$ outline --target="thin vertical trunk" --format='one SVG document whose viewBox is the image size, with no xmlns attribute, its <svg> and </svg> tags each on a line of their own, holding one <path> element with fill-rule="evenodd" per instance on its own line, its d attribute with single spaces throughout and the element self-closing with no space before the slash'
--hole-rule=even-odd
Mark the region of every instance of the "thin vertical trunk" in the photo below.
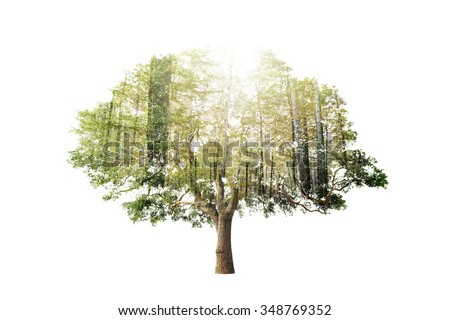
<svg viewBox="0 0 450 320">
<path fill-rule="evenodd" d="M 122 130 L 122 111 L 119 111 L 118 115 L 117 116 L 117 122 L 115 126 L 116 128 L 116 141 L 120 142 L 119 143 L 119 146 L 116 155 L 116 160 L 115 158 L 116 164 L 122 164 L 123 147 Z M 121 109 L 119 105 L 119 110 Z"/>
<path fill-rule="evenodd" d="M 123 150 L 123 165 L 128 166 L 133 165 L 133 150 L 136 146 L 137 123 L 138 103 L 135 107 L 135 113 L 134 118 L 125 116 L 125 118 L 129 125 L 127 125 L 125 131 L 125 125 L 126 124 L 122 123 L 122 130 Z M 132 130 L 131 141 L 130 140 L 130 129 Z M 139 158 L 140 156 L 140 149 L 138 155 L 138 160 L 141 161 Z"/>
<path fill-rule="evenodd" d="M 257 194 L 258 194 L 259 190 L 259 177 L 258 168 L 255 168 L 254 173 L 254 193 Z"/>
<path fill-rule="evenodd" d="M 293 142 L 296 141 L 294 118 L 293 106 L 292 99 L 292 95 L 291 86 L 289 78 L 286 78 L 287 98 L 288 103 L 290 108 L 291 130 L 291 138 Z M 298 185 L 296 173 L 297 166 L 296 168 L 297 163 L 296 158 L 297 158 L 297 154 L 295 150 L 296 149 L 293 149 L 292 156 L 292 166 L 291 170 L 292 182 L 292 187 L 294 187 Z"/>
<path fill-rule="evenodd" d="M 216 180 L 217 179 L 218 171 L 218 161 L 217 157 L 214 157 L 215 161 L 214 159 L 213 168 L 213 180 Z"/>
<path fill-rule="evenodd" d="M 231 57 L 231 59 L 229 67 L 229 75 L 227 88 L 227 92 L 226 103 L 224 113 L 224 146 L 223 144 L 224 151 L 224 157 L 222 170 L 221 175 L 222 178 L 226 176 L 226 171 L 228 159 L 228 155 L 229 133 L 229 125 L 228 121 L 230 109 L 231 101 L 231 95 L 233 75 L 232 71 L 233 65 L 233 57 Z"/>
<path fill-rule="evenodd" d="M 296 145 L 295 152 L 298 170 L 298 175 L 300 179 L 300 183 L 302 192 L 306 192 L 305 189 L 309 189 L 310 181 L 309 177 L 309 173 L 305 165 L 303 157 L 303 143 L 301 134 L 299 109 L 297 103 L 296 99 L 295 84 L 291 78 L 290 82 L 291 96 L 293 116 L 294 134 Z"/>
<path fill-rule="evenodd" d="M 309 193 L 311 190 L 311 177 L 310 166 L 308 138 L 308 124 L 306 110 L 306 105 L 301 112 L 301 125 L 303 129 L 302 136 L 302 160 L 304 168 L 303 173 L 304 179 L 302 184 L 303 186 L 304 192 Z"/>
<path fill-rule="evenodd" d="M 194 192 L 197 192 L 198 191 L 197 184 L 198 174 L 197 170 L 198 172 L 197 165 L 198 167 L 197 163 L 197 159 L 195 156 L 194 161 Z"/>
<path fill-rule="evenodd" d="M 105 158 L 106 164 L 106 165 L 110 165 L 112 164 L 108 161 L 109 156 L 111 153 L 109 149 L 110 142 L 111 136 L 111 131 L 113 126 L 112 115 L 114 105 L 112 101 L 108 104 L 108 110 L 105 115 L 106 117 L 106 126 L 103 137 L 103 150 Z M 114 164 L 118 164 L 117 159 L 117 155 L 114 160 Z M 120 140 L 116 140 L 119 141 L 120 143 Z"/>
<path fill-rule="evenodd" d="M 170 101 L 170 96 L 172 77 L 172 58 L 169 56 L 161 58 L 153 57 L 151 61 L 151 70 L 148 94 L 147 132 L 147 141 L 149 153 L 149 164 L 153 160 L 155 164 L 162 166 L 167 162 L 168 138 L 168 112 Z"/>
<path fill-rule="evenodd" d="M 247 198 L 248 192 L 248 185 L 249 173 L 249 169 L 248 162 L 246 162 L 245 167 L 245 198 Z M 247 141 L 246 143 L 246 148 L 247 146 Z"/>
<path fill-rule="evenodd" d="M 325 145 L 326 143 L 325 152 L 325 165 L 327 169 L 332 160 L 331 158 L 332 142 L 333 138 L 331 133 L 328 129 L 328 126 L 326 126 L 325 131 L 325 138 L 326 136 Z"/>
<path fill-rule="evenodd" d="M 269 180 L 270 185 L 269 194 L 269 198 L 273 197 L 272 196 L 272 187 L 273 187 L 272 183 L 273 177 L 274 167 L 273 154 L 271 157 L 270 179 Z"/>
<path fill-rule="evenodd" d="M 297 154 L 294 148 L 292 159 L 292 173 L 293 185 L 295 186 L 297 185 L 296 168 L 297 160 L 296 162 Z M 296 141 L 295 136 L 295 129 L 293 112 L 292 103 L 291 104 L 290 109 L 291 123 L 292 141 Z"/>
<path fill-rule="evenodd" d="M 327 177 L 326 156 L 324 142 L 324 135 L 323 131 L 321 110 L 320 101 L 320 96 L 319 87 L 320 86 L 316 85 L 315 95 L 316 101 L 316 118 L 317 140 L 317 159 L 318 181 L 318 194 L 321 196 L 326 193 Z"/>
<path fill-rule="evenodd" d="M 189 173 L 189 183 L 190 189 L 195 193 L 193 194 L 197 194 L 197 160 L 194 154 L 194 149 L 193 151 L 192 143 L 194 138 L 194 134 L 190 134 L 188 138 L 187 149 L 188 153 L 189 169 L 188 167 Z"/>
<path fill-rule="evenodd" d="M 213 181 L 213 169 L 211 165 L 209 165 L 209 180 L 212 181 Z"/>
<path fill-rule="evenodd" d="M 140 104 L 139 93 L 137 93 L 135 110 L 133 128 L 132 143 L 134 144 L 136 141 L 136 136 L 138 124 L 138 116 Z"/>
<path fill-rule="evenodd" d="M 259 131 L 260 155 L 259 170 L 258 187 L 259 185 L 258 192 L 260 194 L 264 194 L 265 192 L 264 183 L 263 185 L 264 177 L 264 161 L 263 140 L 263 131 L 262 118 L 261 111 L 259 111 Z M 260 109 L 259 99 L 258 97 L 258 105 Z"/>
<path fill-rule="evenodd" d="M 104 146 L 106 152 L 107 147 L 107 143 L 108 143 L 110 138 L 112 126 L 112 113 L 114 106 L 113 102 L 111 101 L 108 105 L 108 109 L 106 123 L 106 128 L 104 136 Z"/>
</svg>

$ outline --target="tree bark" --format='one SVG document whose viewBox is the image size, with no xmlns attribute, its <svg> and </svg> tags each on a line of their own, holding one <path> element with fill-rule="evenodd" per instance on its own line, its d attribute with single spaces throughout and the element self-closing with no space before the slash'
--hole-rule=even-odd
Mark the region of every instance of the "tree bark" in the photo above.
<svg viewBox="0 0 450 320">
<path fill-rule="evenodd" d="M 298 175 L 302 192 L 308 193 L 310 188 L 309 158 L 309 155 L 306 154 L 307 159 L 307 165 L 305 165 L 305 158 L 304 160 L 305 153 L 305 149 L 304 144 L 307 144 L 307 141 L 304 141 L 305 135 L 303 132 L 303 139 L 302 136 L 302 130 L 300 122 L 300 114 L 298 105 L 296 100 L 295 83 L 293 79 L 290 79 L 290 83 L 291 99 L 293 120 L 292 120 L 294 132 L 294 140 L 296 143 L 295 153 L 296 163 L 298 166 Z M 306 127 L 302 129 L 306 130 Z"/>
<path fill-rule="evenodd" d="M 224 184 L 223 178 L 226 178 L 228 146 L 229 140 L 229 124 L 228 119 L 230 111 L 233 73 L 232 75 L 233 57 L 231 57 L 231 61 L 229 67 L 229 75 L 226 101 L 224 119 L 224 158 L 221 167 L 221 171 L 216 178 L 216 211 L 218 215 L 215 223 L 217 234 L 216 261 L 216 267 L 215 272 L 218 274 L 234 274 L 234 269 L 231 245 L 231 226 L 233 215 L 238 203 L 239 188 L 239 184 L 233 188 L 233 191 L 231 197 L 228 201 L 225 199 Z M 239 169 L 237 175 L 239 179 Z"/>
<path fill-rule="evenodd" d="M 310 193 L 311 189 L 311 181 L 310 162 L 309 158 L 308 131 L 308 124 L 307 119 L 306 110 L 303 110 L 301 120 L 301 126 L 304 128 L 302 134 L 303 134 L 302 153 L 302 159 L 304 167 L 304 180 L 303 184 L 304 192 L 309 193 Z"/>
<path fill-rule="evenodd" d="M 316 117 L 317 139 L 317 159 L 318 181 L 318 194 L 321 196 L 326 194 L 327 180 L 326 152 L 324 144 L 324 136 L 322 122 L 319 85 L 316 84 L 315 92 L 316 106 Z"/>
<path fill-rule="evenodd" d="M 235 273 L 233 261 L 231 242 L 231 230 L 233 214 L 226 214 L 224 215 L 219 215 L 217 227 L 217 238 L 216 259 L 216 263 L 215 274 L 231 274 Z"/>
<path fill-rule="evenodd" d="M 293 107 L 292 103 L 291 94 L 288 94 L 288 100 L 290 107 L 291 127 L 291 137 L 293 142 L 296 141 L 295 129 Z M 292 180 L 293 186 L 297 186 L 298 185 L 297 181 L 296 172 L 297 164 L 296 160 L 297 156 L 295 149 L 294 150 L 292 154 Z M 290 86 L 288 83 L 288 88 L 290 88 Z"/>
<path fill-rule="evenodd" d="M 170 95 L 172 83 L 172 57 L 168 56 L 157 58 L 154 56 L 150 62 L 151 69 L 148 93 L 147 94 L 147 138 L 148 160 L 149 164 L 155 163 L 163 167 L 167 162 L 168 140 L 169 131 L 168 128 L 168 113 L 170 102 Z"/>
</svg>

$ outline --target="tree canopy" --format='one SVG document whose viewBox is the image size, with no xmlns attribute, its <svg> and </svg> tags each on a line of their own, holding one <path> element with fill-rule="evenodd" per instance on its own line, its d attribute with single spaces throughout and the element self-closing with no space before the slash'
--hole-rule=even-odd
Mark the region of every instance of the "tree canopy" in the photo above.
<svg viewBox="0 0 450 320">
<path fill-rule="evenodd" d="M 231 220 L 235 211 L 243 213 L 247 210 L 261 212 L 266 216 L 281 212 L 291 214 L 297 211 L 326 213 L 346 208 L 345 194 L 351 189 L 362 187 L 387 187 L 387 175 L 376 166 L 376 160 L 361 150 L 353 148 L 357 135 L 348 119 L 344 100 L 335 86 L 320 83 L 314 78 L 297 79 L 289 66 L 271 51 L 263 51 L 255 55 L 253 66 L 244 68 L 238 58 L 230 54 L 201 49 L 195 49 L 174 55 L 154 56 L 148 63 L 139 65 L 114 87 L 111 100 L 79 113 L 79 126 L 73 130 L 80 138 L 78 147 L 70 153 L 69 162 L 76 168 L 83 168 L 94 187 L 103 187 L 107 192 L 103 199 L 108 200 L 124 197 L 123 206 L 132 221 L 149 221 L 154 224 L 167 219 L 186 221 L 197 227 L 210 223 L 216 227 L 220 239 L 221 219 Z M 235 269 L 219 270 L 215 270 L 220 273 L 229 273 Z"/>
</svg>

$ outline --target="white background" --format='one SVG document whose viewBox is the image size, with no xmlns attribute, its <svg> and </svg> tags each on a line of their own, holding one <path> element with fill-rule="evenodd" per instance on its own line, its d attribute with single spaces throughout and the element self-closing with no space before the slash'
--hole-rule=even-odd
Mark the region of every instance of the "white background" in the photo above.
<svg viewBox="0 0 450 320">
<path fill-rule="evenodd" d="M 0 90 L 1 94 L 0 209 L 0 319 L 119 319 L 117 307 L 176 305 L 191 307 L 201 305 L 248 306 L 255 308 L 262 304 L 332 304 L 333 319 L 449 319 L 449 281 L 448 136 L 450 53 L 448 44 L 450 26 L 446 1 L 353 1 L 60 1 L 1 1 L 0 6 Z M 295 68 L 297 75 L 316 77 L 322 82 L 337 85 L 348 104 L 349 114 L 359 134 L 359 145 L 376 158 L 389 175 L 390 184 L 387 190 L 357 190 L 348 195 L 349 209 L 326 216 L 311 214 L 266 219 L 256 216 L 235 219 L 233 234 L 236 276 L 214 276 L 215 232 L 209 228 L 191 230 L 189 225 L 167 222 L 155 228 L 146 223 L 132 225 L 118 202 L 107 203 L 101 200 L 102 191 L 92 189 L 81 171 L 73 170 L 67 163 L 67 151 L 74 148 L 77 139 L 67 132 L 74 125 L 77 112 L 109 97 L 109 91 L 136 63 L 148 61 L 153 53 L 175 52 L 207 43 L 225 42 L 272 49 Z"/>
</svg>

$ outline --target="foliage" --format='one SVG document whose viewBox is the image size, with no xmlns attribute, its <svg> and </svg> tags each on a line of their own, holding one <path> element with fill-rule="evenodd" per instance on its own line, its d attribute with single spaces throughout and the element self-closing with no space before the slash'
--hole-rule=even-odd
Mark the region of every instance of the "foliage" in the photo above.
<svg viewBox="0 0 450 320">
<path fill-rule="evenodd" d="M 291 68 L 271 51 L 263 51 L 254 59 L 255 65 L 251 74 L 241 74 L 238 63 L 228 55 L 201 49 L 183 52 L 179 54 L 154 57 L 146 64 L 139 65 L 113 89 L 111 101 L 99 103 L 94 109 L 81 111 L 78 116 L 79 125 L 73 132 L 79 136 L 79 146 L 69 154 L 72 167 L 84 169 L 94 187 L 104 187 L 107 191 L 104 200 L 111 200 L 127 195 L 123 206 L 132 221 L 149 221 L 153 224 L 168 219 L 186 221 L 197 227 L 205 224 L 217 224 L 218 217 L 226 212 L 251 210 L 261 212 L 266 216 L 281 212 L 291 214 L 296 211 L 325 213 L 346 208 L 344 194 L 355 187 L 386 187 L 388 183 L 386 174 L 376 166 L 377 161 L 360 150 L 350 149 L 357 136 L 348 118 L 344 100 L 334 86 L 320 85 L 316 79 L 297 79 L 291 75 Z"/>
</svg>

